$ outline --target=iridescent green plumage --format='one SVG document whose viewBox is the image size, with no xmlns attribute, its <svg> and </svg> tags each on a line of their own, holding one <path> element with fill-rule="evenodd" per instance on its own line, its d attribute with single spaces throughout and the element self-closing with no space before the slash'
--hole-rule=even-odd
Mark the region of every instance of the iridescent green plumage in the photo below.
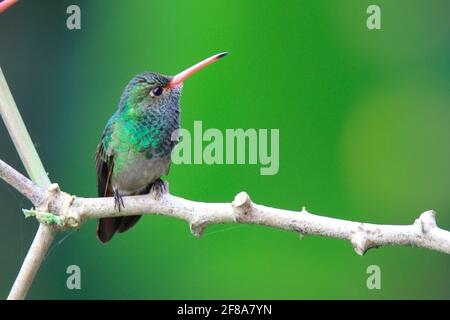
<svg viewBox="0 0 450 320">
<path fill-rule="evenodd" d="M 107 154 L 115 153 L 114 163 L 116 172 L 121 170 L 124 162 L 130 161 L 132 157 L 144 157 L 149 158 L 162 157 L 170 153 L 174 145 L 171 136 L 174 130 L 178 128 L 178 120 L 175 116 L 167 116 L 164 112 L 151 110 L 135 110 L 130 108 L 122 112 L 114 114 L 108 122 L 103 140 L 104 149 L 109 152 Z"/>
</svg>

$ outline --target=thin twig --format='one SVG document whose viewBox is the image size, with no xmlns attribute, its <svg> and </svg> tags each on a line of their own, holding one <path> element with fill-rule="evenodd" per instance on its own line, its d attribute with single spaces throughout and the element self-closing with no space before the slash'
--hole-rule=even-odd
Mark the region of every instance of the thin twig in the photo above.
<svg viewBox="0 0 450 320">
<path fill-rule="evenodd" d="M 0 69 L 0 113 L 13 142 L 22 161 L 32 181 L 34 181 L 38 186 L 47 187 L 50 183 L 50 181 L 42 163 L 32 141 L 11 93 L 1 68 Z"/>
<path fill-rule="evenodd" d="M 0 69 L 0 113 L 27 172 L 33 181 L 38 185 L 45 188 L 50 185 L 50 181 L 19 112 L 6 81 L 1 68 Z M 23 299 L 25 298 L 37 272 L 42 261 L 54 238 L 55 233 L 52 227 L 40 224 L 39 228 L 8 297 L 8 299 Z"/>
<path fill-rule="evenodd" d="M 44 198 L 44 194 L 39 187 L 37 189 L 35 184 L 27 178 L 19 173 L 14 169 L 0 159 L 0 176 L 10 185 L 20 192 L 30 200 L 34 204 L 32 205 L 38 206 L 42 202 Z"/>
</svg>

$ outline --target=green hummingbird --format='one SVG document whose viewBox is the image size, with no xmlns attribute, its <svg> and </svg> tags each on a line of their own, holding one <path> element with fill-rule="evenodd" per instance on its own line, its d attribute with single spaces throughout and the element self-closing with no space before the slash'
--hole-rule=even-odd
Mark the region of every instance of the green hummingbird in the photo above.
<svg viewBox="0 0 450 320">
<path fill-rule="evenodd" d="M 171 152 L 176 143 L 173 134 L 180 127 L 180 98 L 184 80 L 197 71 L 209 64 L 225 56 L 226 52 L 217 54 L 198 63 L 174 76 L 167 76 L 153 72 L 145 72 L 134 76 L 125 88 L 120 99 L 118 110 L 109 119 L 103 132 L 95 157 L 97 175 L 98 197 L 114 197 L 115 207 L 120 211 L 124 205 L 123 196 L 136 195 L 151 193 L 158 196 L 166 191 L 166 184 L 160 177 L 168 174 L 171 160 Z M 106 218 L 99 219 L 97 227 L 97 235 L 100 241 L 104 243 L 109 242 L 116 232 L 124 232 L 136 224 L 141 216 L 134 216 Z"/>
</svg>

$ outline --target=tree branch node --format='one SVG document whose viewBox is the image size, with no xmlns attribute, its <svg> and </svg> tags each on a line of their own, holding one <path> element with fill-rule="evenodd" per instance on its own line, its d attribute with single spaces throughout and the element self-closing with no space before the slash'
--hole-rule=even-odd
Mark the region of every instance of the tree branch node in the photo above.
<svg viewBox="0 0 450 320">
<path fill-rule="evenodd" d="M 415 220 L 414 224 L 418 226 L 419 226 L 420 229 L 422 234 L 426 234 L 430 232 L 433 229 L 437 227 L 436 218 L 435 219 L 436 214 L 434 210 L 428 210 L 420 215 L 418 219 Z"/>
<path fill-rule="evenodd" d="M 239 215 L 245 215 L 249 214 L 252 210 L 252 202 L 249 196 L 246 192 L 239 192 L 235 197 L 232 203 L 232 207 L 233 207 L 235 212 Z"/>
<path fill-rule="evenodd" d="M 203 223 L 196 221 L 194 223 L 194 221 L 190 223 L 190 230 L 193 236 L 200 238 L 203 234 L 204 230 L 206 227 L 207 226 Z"/>
<path fill-rule="evenodd" d="M 370 241 L 363 232 L 359 231 L 355 233 L 354 233 L 352 237 L 351 238 L 351 243 L 355 251 L 358 255 L 363 256 L 366 252 L 371 246 Z"/>
</svg>

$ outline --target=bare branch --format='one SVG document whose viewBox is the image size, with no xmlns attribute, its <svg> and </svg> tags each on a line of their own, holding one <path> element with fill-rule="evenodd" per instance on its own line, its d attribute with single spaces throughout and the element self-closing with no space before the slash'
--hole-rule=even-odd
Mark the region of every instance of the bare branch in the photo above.
<svg viewBox="0 0 450 320">
<path fill-rule="evenodd" d="M 29 289 L 50 246 L 54 239 L 55 232 L 52 227 L 41 224 L 35 236 L 28 252 L 23 262 L 18 275 L 8 296 L 7 300 L 21 300 L 25 299 Z"/>
<path fill-rule="evenodd" d="M 243 192 L 238 194 L 232 203 L 211 203 L 195 202 L 167 194 L 156 200 L 148 196 L 124 197 L 126 207 L 119 213 L 115 210 L 113 200 L 108 198 L 97 198 L 91 199 L 77 198 L 66 214 L 74 217 L 79 216 L 81 223 L 84 219 L 109 217 L 121 215 L 132 215 L 152 212 L 185 220 L 190 224 L 191 232 L 196 236 L 200 236 L 207 225 L 214 224 L 230 223 L 255 224 L 297 232 L 303 235 L 314 235 L 349 240 L 358 254 L 363 255 L 368 249 L 386 245 L 409 246 L 417 246 L 450 254 L 450 232 L 437 228 L 434 211 L 425 212 L 411 225 L 382 225 L 356 222 L 332 218 L 311 214 L 304 209 L 300 211 L 292 211 L 268 207 L 252 203 L 247 194 Z M 246 200 L 242 201 L 245 196 Z"/>
<path fill-rule="evenodd" d="M 115 208 L 113 198 L 78 198 L 60 190 L 57 184 L 52 184 L 44 195 L 42 210 L 55 214 L 62 218 L 62 229 L 69 228 L 78 228 L 85 220 L 141 214 L 159 214 L 184 220 L 188 222 L 193 235 L 199 237 L 208 225 L 230 223 L 253 224 L 297 232 L 303 236 L 308 235 L 331 237 L 350 241 L 357 254 L 362 255 L 369 249 L 387 245 L 400 246 L 416 246 L 450 254 L 450 232 L 439 228 L 436 224 L 435 211 L 425 211 L 412 225 L 383 225 L 357 222 L 326 217 L 313 214 L 309 212 L 304 208 L 300 211 L 295 211 L 273 208 L 253 203 L 247 193 L 242 192 L 237 195 L 232 203 L 207 203 L 188 200 L 166 193 L 157 198 L 147 195 L 124 197 L 125 207 L 119 213 Z"/>
<path fill-rule="evenodd" d="M 0 177 L 17 190 L 25 196 L 37 207 L 42 202 L 44 198 L 44 194 L 41 188 L 40 188 L 27 178 L 18 172 L 0 159 Z"/>
<path fill-rule="evenodd" d="M 46 187 L 50 185 L 50 181 L 32 141 L 10 91 L 2 71 L 0 67 L 0 113 L 21 159 L 31 179 L 38 185 L 42 187 Z M 55 233 L 52 227 L 40 223 L 39 228 L 18 275 L 10 293 L 7 299 L 23 299 L 25 298 L 32 283 L 39 267 L 49 248 L 54 238 Z M 9 6 L 4 6 L 5 9 L 14 3 L 14 1 L 8 1 Z M 29 198 L 33 202 L 39 199 Z"/>
<path fill-rule="evenodd" d="M 1 68 L 0 69 L 0 113 L 13 142 L 28 174 L 32 180 L 39 186 L 46 187 L 50 184 L 50 181 L 42 163 L 32 141 L 18 109 L 16 105 Z"/>
</svg>

